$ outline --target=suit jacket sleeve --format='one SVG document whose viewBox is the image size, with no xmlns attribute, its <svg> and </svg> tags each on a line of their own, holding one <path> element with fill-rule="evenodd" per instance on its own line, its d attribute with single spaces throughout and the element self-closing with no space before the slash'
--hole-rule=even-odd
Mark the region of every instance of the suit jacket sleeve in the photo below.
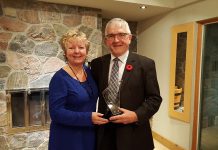
<svg viewBox="0 0 218 150">
<path fill-rule="evenodd" d="M 150 119 L 158 110 L 162 101 L 162 99 L 160 95 L 159 85 L 158 84 L 156 72 L 154 60 L 148 59 L 148 61 L 141 60 L 141 64 L 143 69 L 142 74 L 143 81 L 144 87 L 145 99 L 144 101 L 135 111 L 138 117 L 138 123 L 140 124 L 144 124 L 145 120 L 146 119 Z"/>
</svg>

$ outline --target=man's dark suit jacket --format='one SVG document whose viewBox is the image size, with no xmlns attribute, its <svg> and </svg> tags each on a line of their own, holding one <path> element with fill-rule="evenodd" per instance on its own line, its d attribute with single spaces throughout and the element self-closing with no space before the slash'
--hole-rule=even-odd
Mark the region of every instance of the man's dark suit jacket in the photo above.
<svg viewBox="0 0 218 150">
<path fill-rule="evenodd" d="M 117 146 L 118 150 L 152 150 L 154 147 L 151 129 L 149 122 L 149 120 L 158 110 L 162 101 L 160 94 L 159 87 L 156 74 L 155 64 L 153 60 L 143 56 L 138 55 L 130 52 L 125 66 L 132 65 L 132 70 L 124 68 L 120 90 L 120 107 L 133 111 L 137 114 L 138 118 L 138 122 L 126 125 L 121 125 L 116 131 Z M 98 112 L 105 114 L 107 109 L 106 103 L 102 97 L 101 93 L 108 85 L 108 78 L 109 68 L 111 56 L 110 54 L 94 59 L 91 63 L 91 69 L 93 73 L 94 79 L 96 80 L 99 90 L 99 99 Z M 98 127 L 97 138 L 97 146 L 98 148 L 101 141 L 102 135 L 104 131 L 104 125 Z"/>
</svg>

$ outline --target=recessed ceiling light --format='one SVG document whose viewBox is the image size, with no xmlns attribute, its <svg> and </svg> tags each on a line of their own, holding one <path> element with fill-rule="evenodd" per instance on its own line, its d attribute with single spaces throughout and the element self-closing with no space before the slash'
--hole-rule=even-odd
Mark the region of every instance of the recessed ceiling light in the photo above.
<svg viewBox="0 0 218 150">
<path fill-rule="evenodd" d="M 144 5 L 143 5 L 139 7 L 142 9 L 146 9 L 148 7 Z"/>
</svg>

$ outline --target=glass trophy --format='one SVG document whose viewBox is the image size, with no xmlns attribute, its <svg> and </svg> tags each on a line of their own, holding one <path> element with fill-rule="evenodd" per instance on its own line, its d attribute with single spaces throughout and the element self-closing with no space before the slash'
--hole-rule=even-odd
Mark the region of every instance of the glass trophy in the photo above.
<svg viewBox="0 0 218 150">
<path fill-rule="evenodd" d="M 107 87 L 102 93 L 104 99 L 108 107 L 112 114 L 112 115 L 116 116 L 114 115 L 118 115 L 122 114 L 122 111 L 120 111 L 117 104 L 115 104 L 115 100 L 111 100 L 107 97 L 109 97 L 109 90 Z M 121 92 L 118 92 L 118 96 L 119 94 Z M 119 99 L 119 96 L 118 97 Z"/>
</svg>

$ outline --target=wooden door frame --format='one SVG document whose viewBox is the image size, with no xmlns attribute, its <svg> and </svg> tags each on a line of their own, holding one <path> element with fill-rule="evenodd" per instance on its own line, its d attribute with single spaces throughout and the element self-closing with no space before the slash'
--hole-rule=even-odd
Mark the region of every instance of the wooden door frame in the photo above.
<svg viewBox="0 0 218 150">
<path fill-rule="evenodd" d="M 200 115 L 198 114 L 200 113 L 199 108 L 200 101 L 199 99 L 200 89 L 200 85 L 201 63 L 202 45 L 202 34 L 204 25 L 215 22 L 218 22 L 218 17 L 214 17 L 216 18 L 212 18 L 204 20 L 197 21 L 198 25 L 197 43 L 196 63 L 196 67 L 195 82 L 195 86 L 194 103 L 194 109 L 193 120 L 192 137 L 192 150 L 197 150 L 198 142 L 198 138 L 199 118 Z"/>
</svg>

